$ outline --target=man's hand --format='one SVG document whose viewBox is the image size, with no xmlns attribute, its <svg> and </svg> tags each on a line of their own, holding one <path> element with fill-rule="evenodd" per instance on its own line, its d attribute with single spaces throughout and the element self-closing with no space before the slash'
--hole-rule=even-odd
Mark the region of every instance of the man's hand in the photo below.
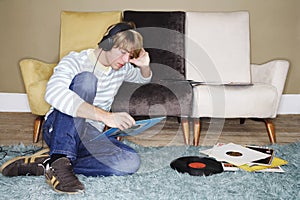
<svg viewBox="0 0 300 200">
<path fill-rule="evenodd" d="M 137 58 L 133 58 L 128 61 L 134 64 L 139 67 L 145 67 L 149 66 L 150 62 L 150 60 L 149 53 L 144 50 L 146 49 L 141 49 Z"/>
<path fill-rule="evenodd" d="M 103 122 L 106 125 L 110 127 L 117 128 L 121 130 L 123 130 L 129 128 L 134 125 L 135 125 L 135 121 L 128 113 L 124 112 L 115 112 L 117 113 L 108 112 L 85 102 L 83 102 L 79 107 L 77 113 L 77 117 L 80 117 L 94 120 Z"/>
<path fill-rule="evenodd" d="M 105 116 L 103 118 L 101 121 L 105 124 L 110 127 L 119 128 L 120 130 L 124 130 L 129 128 L 135 125 L 135 121 L 128 113 L 124 112 L 118 112 L 116 113 L 109 113 Z"/>
<path fill-rule="evenodd" d="M 141 50 L 138 57 L 137 58 L 133 58 L 129 60 L 129 62 L 134 64 L 141 69 L 141 74 L 146 78 L 150 76 L 151 74 L 151 70 L 149 64 L 150 66 L 150 60 L 149 53 L 144 50 L 146 49 L 141 49 Z"/>
</svg>

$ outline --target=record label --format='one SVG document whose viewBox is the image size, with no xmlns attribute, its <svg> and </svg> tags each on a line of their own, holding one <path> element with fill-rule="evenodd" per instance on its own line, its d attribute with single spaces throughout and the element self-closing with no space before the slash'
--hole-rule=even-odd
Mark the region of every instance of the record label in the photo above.
<svg viewBox="0 0 300 200">
<path fill-rule="evenodd" d="M 192 168 L 199 169 L 207 167 L 206 166 L 206 164 L 198 162 L 191 162 L 193 163 L 189 163 L 188 166 Z"/>
<path fill-rule="evenodd" d="M 223 168 L 221 163 L 211 158 L 194 156 L 188 156 L 186 157 L 181 157 L 172 161 L 170 164 L 171 168 L 181 173 L 189 173 L 190 175 L 197 176 L 207 176 L 223 172 Z"/>
</svg>

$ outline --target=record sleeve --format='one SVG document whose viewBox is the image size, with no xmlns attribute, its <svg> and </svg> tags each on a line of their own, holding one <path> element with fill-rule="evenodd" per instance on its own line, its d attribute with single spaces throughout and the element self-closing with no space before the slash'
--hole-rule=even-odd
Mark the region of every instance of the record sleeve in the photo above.
<svg viewBox="0 0 300 200">
<path fill-rule="evenodd" d="M 259 171 L 263 170 L 267 171 L 269 169 L 273 169 L 272 173 L 273 172 L 276 172 L 276 169 L 280 171 L 277 172 L 282 172 L 283 170 L 279 167 L 288 163 L 287 161 L 280 158 L 274 157 L 270 166 L 260 165 L 251 165 L 247 164 L 239 166 L 238 167 L 249 172 Z"/>
<path fill-rule="evenodd" d="M 117 128 L 111 128 L 104 132 L 103 134 L 104 134 L 108 137 L 127 136 L 134 136 L 141 133 L 146 130 L 160 122 L 167 117 L 158 117 L 156 118 L 151 118 L 149 119 L 136 121 L 136 124 L 130 128 L 129 129 L 121 130 Z"/>
<path fill-rule="evenodd" d="M 255 146 L 250 145 L 246 145 L 247 148 L 254 150 L 270 155 L 269 157 L 262 159 L 253 161 L 248 165 L 256 165 L 256 164 L 269 166 L 273 163 L 272 162 L 274 155 L 274 149 L 269 148 L 265 147 Z"/>
<path fill-rule="evenodd" d="M 213 157 L 219 161 L 225 161 L 229 163 L 233 164 L 237 166 L 243 165 L 249 163 L 250 163 L 255 160 L 264 159 L 268 157 L 270 157 L 270 155 L 260 152 L 238 145 L 231 143 L 218 147 L 214 147 L 209 153 L 209 157 Z"/>
</svg>

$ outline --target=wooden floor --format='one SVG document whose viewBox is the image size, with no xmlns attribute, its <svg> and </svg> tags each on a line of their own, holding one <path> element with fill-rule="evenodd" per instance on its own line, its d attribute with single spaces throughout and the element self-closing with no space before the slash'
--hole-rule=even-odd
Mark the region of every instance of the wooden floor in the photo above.
<svg viewBox="0 0 300 200">
<path fill-rule="evenodd" d="M 218 142 L 227 143 L 232 142 L 238 144 L 269 145 L 269 140 L 264 123 L 251 120 L 246 120 L 245 124 L 240 124 L 238 119 L 228 119 L 224 120 L 218 119 L 202 119 L 201 124 L 201 128 L 200 145 L 205 146 L 210 146 Z M 36 117 L 29 113 L 10 113 L 0 112 L 0 145 L 11 145 L 23 143 L 25 145 L 33 144 L 32 141 L 33 123 L 35 118 Z M 180 145 L 184 145 L 182 131 L 181 127 L 176 118 L 168 118 L 168 119 L 153 127 L 138 136 L 132 137 L 128 137 L 128 140 L 144 146 L 159 146 Z M 279 144 L 283 144 L 292 143 L 300 140 L 300 115 L 280 115 L 274 120 L 277 142 Z M 40 146 L 42 145 L 47 145 L 40 139 L 38 143 L 34 143 L 34 145 Z M 193 138 L 192 134 L 193 130 L 192 123 L 190 123 L 191 143 Z"/>
</svg>

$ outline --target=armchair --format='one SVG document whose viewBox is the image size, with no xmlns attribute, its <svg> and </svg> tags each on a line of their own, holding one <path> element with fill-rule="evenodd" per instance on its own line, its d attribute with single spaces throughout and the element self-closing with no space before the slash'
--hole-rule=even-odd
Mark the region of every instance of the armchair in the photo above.
<svg viewBox="0 0 300 200">
<path fill-rule="evenodd" d="M 59 59 L 60 59 L 71 51 L 77 51 L 88 48 L 95 48 L 109 25 L 116 23 L 121 21 L 121 11 L 107 12 L 65 12 L 67 11 L 61 13 L 60 47 Z M 56 65 L 56 63 L 50 64 L 33 59 L 23 59 L 19 63 L 28 99 L 32 114 L 37 115 L 37 117 L 34 123 L 33 142 L 37 143 L 45 115 L 51 106 L 44 100 L 46 85 L 53 72 L 53 69 Z"/>
<path fill-rule="evenodd" d="M 199 142 L 201 125 L 199 120 L 203 117 L 216 118 L 240 118 L 243 124 L 246 118 L 257 119 L 265 123 L 271 144 L 276 142 L 274 125 L 271 119 L 276 117 L 278 107 L 284 86 L 289 66 L 288 62 L 284 60 L 276 60 L 260 65 L 250 64 L 250 44 L 249 21 L 249 13 L 245 11 L 240 12 L 215 13 L 187 12 L 186 18 L 187 36 L 186 62 L 187 70 L 187 79 L 203 82 L 193 87 L 194 96 L 192 117 L 194 118 L 194 144 L 198 146 Z"/>
<path fill-rule="evenodd" d="M 124 83 L 121 87 L 114 101 L 112 108 L 113 111 L 126 111 L 135 116 L 168 116 L 177 117 L 181 122 L 185 144 L 189 144 L 190 137 L 188 116 L 189 118 L 191 114 L 192 96 L 192 87 L 188 82 L 180 81 L 166 81 L 169 80 L 185 80 L 185 64 L 184 60 L 185 44 L 184 38 L 185 28 L 185 13 L 178 11 L 124 11 L 124 21 L 134 21 L 138 31 L 143 35 L 145 48 L 149 53 L 151 61 L 150 65 L 153 72 L 152 82 L 148 84 L 143 85 Z"/>
<path fill-rule="evenodd" d="M 40 134 L 42 124 L 44 120 L 44 116 L 50 108 L 50 106 L 44 99 L 46 88 L 47 83 L 51 75 L 52 75 L 53 69 L 56 64 L 50 64 L 40 61 L 33 59 L 22 59 L 19 63 L 25 87 L 25 91 L 26 91 L 29 104 L 31 111 L 31 113 L 37 116 L 34 123 L 33 138 L 33 142 L 38 142 L 39 132 Z"/>
</svg>

